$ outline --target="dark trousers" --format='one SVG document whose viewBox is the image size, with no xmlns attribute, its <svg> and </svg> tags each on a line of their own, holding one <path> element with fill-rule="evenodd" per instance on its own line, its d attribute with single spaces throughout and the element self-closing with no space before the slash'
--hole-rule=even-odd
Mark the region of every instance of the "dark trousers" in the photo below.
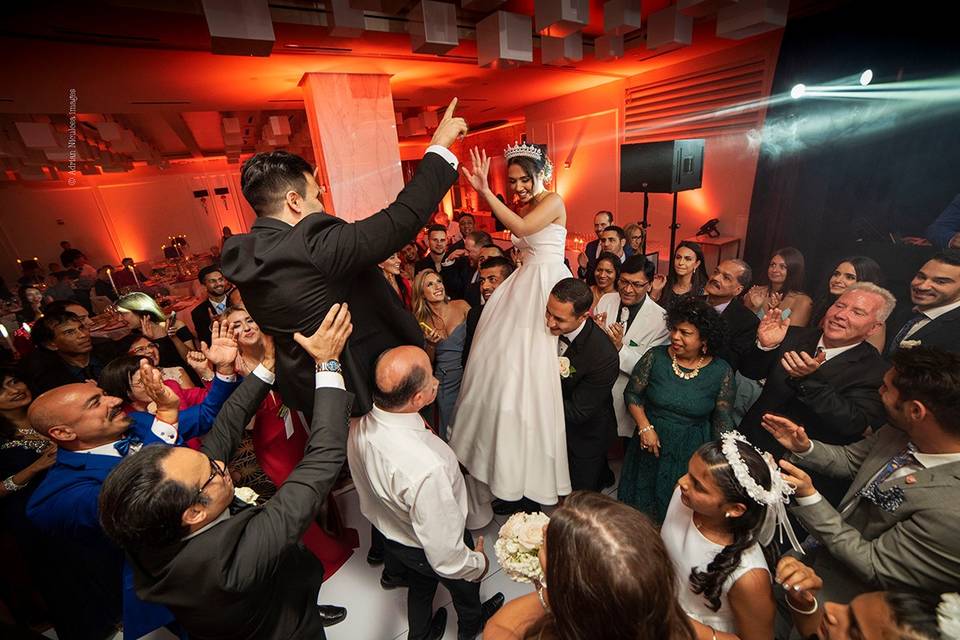
<svg viewBox="0 0 960 640">
<path fill-rule="evenodd" d="M 581 457 L 568 447 L 568 465 L 572 490 L 586 490 L 600 492 L 602 489 L 603 479 L 609 468 L 605 450 L 594 456 Z"/>
<path fill-rule="evenodd" d="M 371 551 L 379 551 L 383 557 L 384 561 L 384 568 L 383 572 L 385 576 L 395 578 L 402 578 L 406 573 L 405 567 L 401 564 L 392 556 L 385 551 L 385 544 L 386 538 L 375 526 L 371 525 L 371 543 L 370 547 Z"/>
<path fill-rule="evenodd" d="M 458 638 L 473 638 L 481 632 L 482 615 L 479 591 L 481 583 L 455 579 L 451 579 L 440 576 L 430 566 L 423 549 L 406 546 L 389 539 L 385 539 L 385 557 L 393 556 L 396 561 L 407 569 L 406 575 L 409 585 L 407 600 L 408 608 L 409 640 L 419 640 L 428 636 L 433 615 L 433 602 L 438 583 L 442 582 L 452 596 L 453 604 L 458 616 Z M 469 531 L 464 531 L 464 541 L 468 548 L 473 549 L 475 544 Z"/>
</svg>

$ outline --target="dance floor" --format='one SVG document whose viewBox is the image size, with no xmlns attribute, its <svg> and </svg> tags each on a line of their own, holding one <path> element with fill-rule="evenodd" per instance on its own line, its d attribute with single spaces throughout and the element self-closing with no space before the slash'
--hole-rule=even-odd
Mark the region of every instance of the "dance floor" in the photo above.
<svg viewBox="0 0 960 640">
<path fill-rule="evenodd" d="M 344 621 L 326 630 L 328 640 L 402 640 L 407 634 L 406 589 L 383 590 L 378 583 L 382 567 L 372 567 L 365 562 L 371 528 L 360 512 L 356 491 L 348 487 L 336 497 L 348 525 L 359 530 L 360 546 L 349 560 L 321 589 L 321 601 L 326 604 L 334 604 L 347 607 L 348 615 Z M 481 586 L 481 598 L 485 600 L 500 590 L 508 601 L 533 591 L 530 585 L 513 582 L 502 572 L 493 551 L 499 528 L 508 516 L 497 516 L 485 529 L 472 532 L 474 536 L 483 535 L 485 539 L 485 552 L 490 561 L 490 569 Z M 445 607 L 448 611 L 445 639 L 455 639 L 457 619 L 449 593 L 440 584 L 434 603 L 435 608 Z M 172 640 L 176 637 L 164 631 L 145 636 L 149 640 Z M 618 482 L 622 460 L 611 462 Z M 604 493 L 615 495 L 617 484 Z M 50 630 L 45 636 L 56 639 L 56 634 Z M 121 633 L 112 640 L 124 640 Z"/>
</svg>

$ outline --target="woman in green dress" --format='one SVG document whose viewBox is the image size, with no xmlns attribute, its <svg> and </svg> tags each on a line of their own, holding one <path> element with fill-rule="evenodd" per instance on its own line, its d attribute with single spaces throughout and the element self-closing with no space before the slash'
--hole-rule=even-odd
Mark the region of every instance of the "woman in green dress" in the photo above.
<svg viewBox="0 0 960 640">
<path fill-rule="evenodd" d="M 736 390 L 734 374 L 727 362 L 712 355 L 724 341 L 724 322 L 712 307 L 700 299 L 682 298 L 666 312 L 671 344 L 650 349 L 636 364 L 624 393 L 627 407 L 638 427 L 627 448 L 618 493 L 620 500 L 641 510 L 658 523 L 662 523 L 676 483 L 685 473 L 689 459 L 702 444 L 716 439 L 721 432 L 735 428 L 730 414 Z"/>
</svg>

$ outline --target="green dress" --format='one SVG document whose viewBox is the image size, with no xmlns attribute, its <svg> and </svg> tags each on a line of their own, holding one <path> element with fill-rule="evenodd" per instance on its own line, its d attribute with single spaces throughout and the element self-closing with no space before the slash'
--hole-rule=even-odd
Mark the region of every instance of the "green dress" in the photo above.
<svg viewBox="0 0 960 640">
<path fill-rule="evenodd" d="M 643 407 L 650 424 L 655 427 L 661 445 L 660 458 L 640 448 L 640 436 L 635 432 L 627 448 L 617 498 L 644 512 L 659 524 L 663 521 L 676 483 L 687 471 L 689 459 L 701 445 L 717 438 L 719 433 L 734 428 L 731 413 L 735 392 L 735 377 L 730 367 L 724 360 L 715 358 L 700 370 L 697 376 L 687 381 L 674 374 L 667 346 L 658 346 L 649 350 L 636 364 L 624 393 L 625 403 Z"/>
</svg>

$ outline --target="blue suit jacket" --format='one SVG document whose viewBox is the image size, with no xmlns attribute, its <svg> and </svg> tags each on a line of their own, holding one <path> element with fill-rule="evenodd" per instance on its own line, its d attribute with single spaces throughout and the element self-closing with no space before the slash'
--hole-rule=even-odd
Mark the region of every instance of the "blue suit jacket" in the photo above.
<svg viewBox="0 0 960 640">
<path fill-rule="evenodd" d="M 123 458 L 77 452 L 60 449 L 57 453 L 57 461 L 34 492 L 27 506 L 27 517 L 40 529 L 58 543 L 62 541 L 76 548 L 78 553 L 98 554 L 103 569 L 90 576 L 98 592 L 110 594 L 109 601 L 90 605 L 119 610 L 118 602 L 122 594 L 125 636 L 136 638 L 173 621 L 173 615 L 166 608 L 138 601 L 133 590 L 132 577 L 125 569 L 122 583 L 123 552 L 109 541 L 101 530 L 98 518 L 99 492 L 106 477 Z M 216 377 L 203 402 L 180 412 L 177 445 L 209 431 L 222 405 L 239 383 L 223 381 Z M 128 434 L 138 436 L 145 444 L 167 444 L 150 430 L 155 417 L 145 412 L 134 412 Z"/>
</svg>

